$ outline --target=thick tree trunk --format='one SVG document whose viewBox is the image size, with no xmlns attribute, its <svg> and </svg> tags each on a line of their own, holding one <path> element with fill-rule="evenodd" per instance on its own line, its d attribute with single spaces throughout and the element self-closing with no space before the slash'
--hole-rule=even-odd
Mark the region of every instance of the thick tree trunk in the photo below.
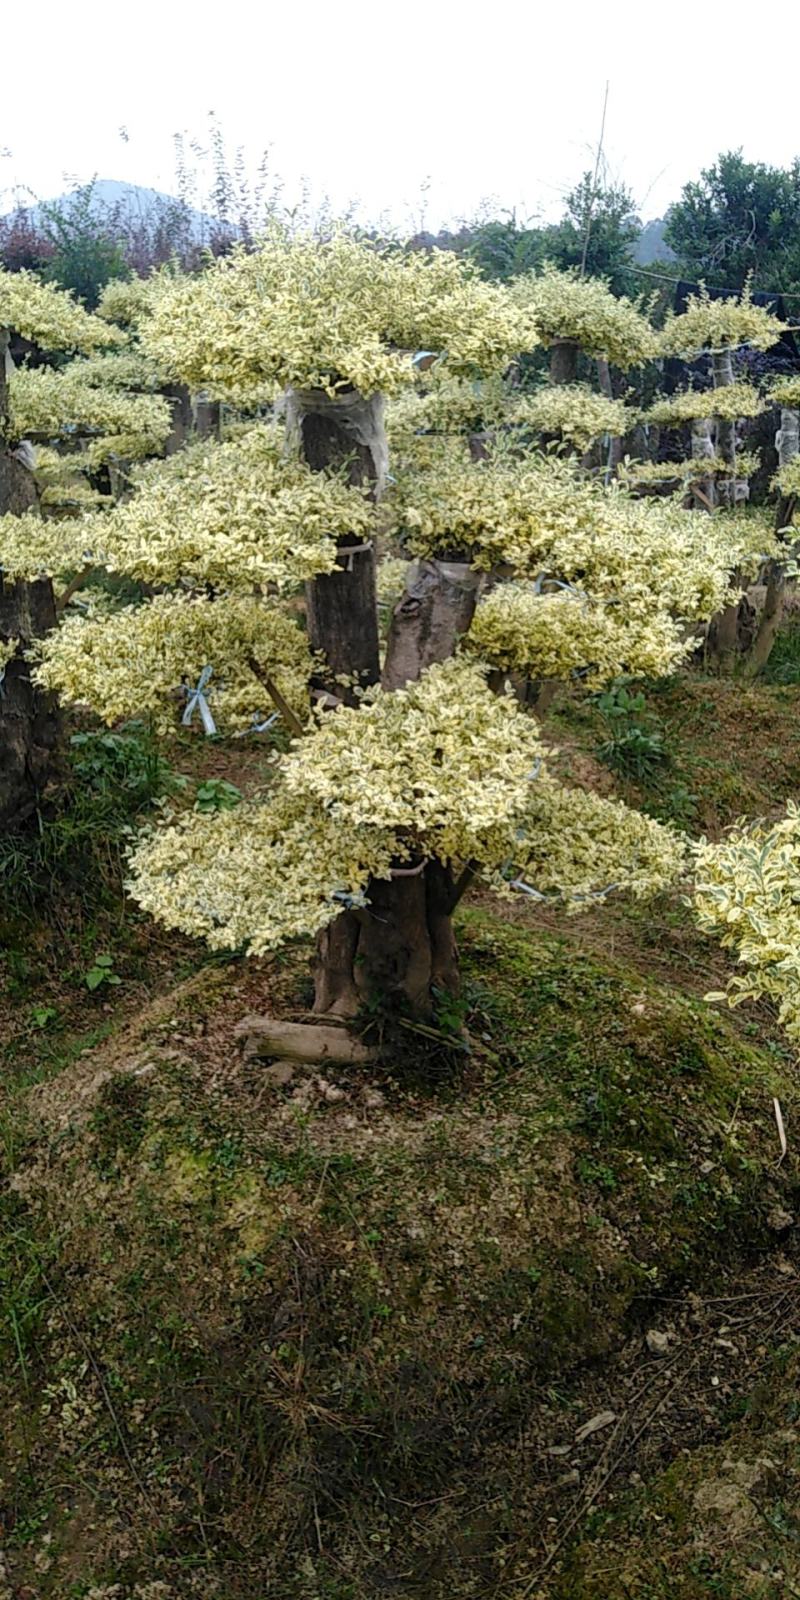
<svg viewBox="0 0 800 1600">
<path fill-rule="evenodd" d="M 336 570 L 311 581 L 306 588 L 308 629 L 311 648 L 323 655 L 326 665 L 313 687 L 349 704 L 357 704 L 357 691 L 379 682 L 379 644 L 374 547 L 372 542 L 349 537 L 340 539 Z M 287 395 L 287 429 L 312 471 L 343 470 L 350 484 L 367 486 L 377 500 L 385 482 L 387 455 L 381 395 L 365 399 L 353 390 L 331 398 L 323 391 L 291 391 Z"/>
<path fill-rule="evenodd" d="M 56 772 L 60 733 L 60 721 L 53 698 L 33 688 L 27 664 L 18 653 L 6 666 L 0 687 L 0 830 L 12 833 L 23 826 L 37 809 L 46 786 Z M 30 583 L 7 583 L 0 573 L 0 643 L 17 638 L 23 647 L 52 628 L 56 621 L 52 587 L 48 579 Z"/>
<path fill-rule="evenodd" d="M 707 655 L 715 661 L 720 671 L 729 671 L 751 642 L 754 623 L 754 610 L 748 598 L 744 596 L 713 619 L 709 627 L 707 641 Z M 719 503 L 732 509 L 736 505 L 739 494 L 736 471 L 737 443 L 737 421 L 717 417 L 716 422 L 716 456 L 725 465 L 726 473 L 717 477 L 716 496 Z M 712 353 L 713 380 L 715 389 L 725 388 L 734 382 L 731 350 L 723 349 Z"/>
<path fill-rule="evenodd" d="M 219 438 L 221 425 L 220 406 L 218 402 L 211 401 L 204 395 L 193 396 L 185 385 L 176 384 L 165 387 L 161 392 L 170 404 L 172 412 L 172 427 L 164 447 L 164 456 L 173 456 L 188 443 L 205 438 Z"/>
<path fill-rule="evenodd" d="M 695 419 L 692 425 L 691 436 L 691 450 L 692 460 L 702 463 L 713 460 L 715 456 L 712 422 L 708 419 Z M 716 506 L 715 478 L 711 473 L 707 478 L 699 477 L 692 482 L 688 504 L 689 509 L 701 508 L 710 513 Z"/>
<path fill-rule="evenodd" d="M 424 1019 L 433 1015 L 437 990 L 458 990 L 458 960 L 452 925 L 454 890 L 451 872 L 436 861 L 400 863 L 390 879 L 371 881 L 364 906 L 344 910 L 317 940 L 314 1012 L 347 1018 L 355 1015 L 367 999 Z M 307 585 L 307 610 L 311 646 L 325 655 L 327 668 L 318 686 L 342 702 L 358 703 L 352 687 L 338 681 L 346 675 L 364 688 L 379 682 L 379 662 L 374 550 L 370 541 L 341 539 L 337 570 Z M 464 560 L 419 562 L 392 617 L 383 687 L 394 690 L 417 678 L 425 668 L 452 655 L 458 639 L 471 622 L 479 579 Z M 388 464 L 381 398 L 291 391 L 287 398 L 287 428 L 312 470 L 343 469 L 351 484 L 367 485 L 376 500 L 381 493 Z"/>
<path fill-rule="evenodd" d="M 745 675 L 753 679 L 763 671 L 769 660 L 783 615 L 787 588 L 794 584 L 785 577 L 785 564 L 778 560 L 771 560 L 767 567 L 765 600 L 754 642 L 744 667 Z M 786 466 L 800 454 L 800 411 L 784 408 L 781 412 L 781 426 L 776 439 L 780 467 Z M 776 511 L 775 529 L 779 535 L 790 527 L 795 508 L 795 496 L 781 496 Z"/>
<path fill-rule="evenodd" d="M 577 366 L 579 347 L 575 341 L 567 339 L 554 340 L 550 347 L 550 358 L 549 371 L 550 381 L 554 384 L 566 384 L 574 382 L 577 376 Z"/>
<path fill-rule="evenodd" d="M 724 419 L 720 417 L 716 421 L 716 451 L 718 459 L 723 462 L 728 470 L 727 475 L 720 477 L 718 484 L 718 496 L 721 503 L 733 507 L 737 497 L 736 467 L 737 445 L 737 424 L 735 419 Z M 712 359 L 714 389 L 720 389 L 733 384 L 734 378 L 731 350 L 724 349 L 713 352 Z"/>
<path fill-rule="evenodd" d="M 52 584 L 48 578 L 31 583 L 5 581 L 0 565 L 0 644 L 19 639 L 20 650 L 7 664 L 0 683 L 0 830 L 12 832 L 23 826 L 36 809 L 46 785 L 56 771 L 61 724 L 54 699 L 33 688 L 28 667 L 20 651 L 55 626 L 56 616 Z M 8 408 L 6 374 L 7 331 L 0 329 L 0 514 L 20 515 L 38 507 L 38 497 L 33 474 L 8 446 Z"/>
<path fill-rule="evenodd" d="M 359 933 L 354 967 L 356 991 L 359 1003 L 380 1001 L 387 1010 L 426 1020 L 434 1016 L 439 995 L 457 995 L 460 985 L 458 953 L 453 927 L 454 887 L 452 873 L 436 860 L 428 860 L 422 870 L 403 865 L 390 880 L 373 880 L 368 889 L 368 907 L 359 914 Z"/>
<path fill-rule="evenodd" d="M 359 919 L 354 911 L 345 910 L 318 936 L 314 977 L 315 990 L 314 1010 L 319 1013 L 344 1017 L 354 1017 L 359 1011 L 361 1002 L 355 979 L 355 965 L 358 948 L 360 929 Z"/>
<path fill-rule="evenodd" d="M 450 560 L 434 559 L 415 562 L 408 575 L 404 593 L 393 609 L 382 681 L 384 689 L 395 690 L 416 679 L 427 667 L 444 661 L 454 654 L 460 637 L 468 631 L 474 615 L 480 576 L 460 555 Z"/>
</svg>

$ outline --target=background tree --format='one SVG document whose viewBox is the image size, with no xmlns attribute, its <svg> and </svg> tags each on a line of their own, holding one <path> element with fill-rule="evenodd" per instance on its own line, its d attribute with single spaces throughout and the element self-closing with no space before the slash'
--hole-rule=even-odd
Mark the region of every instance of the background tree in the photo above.
<svg viewBox="0 0 800 1600">
<path fill-rule="evenodd" d="M 689 295 L 685 312 L 668 317 L 659 345 L 665 354 L 695 361 L 708 356 L 713 388 L 702 391 L 691 389 L 660 399 L 642 415 L 644 423 L 671 426 L 692 422 L 692 460 L 684 477 L 692 502 L 708 512 L 718 505 L 732 511 L 749 496 L 748 479 L 757 468 L 758 460 L 739 451 L 739 419 L 757 416 L 767 405 L 756 386 L 736 380 L 734 360 L 742 349 L 768 350 L 779 340 L 785 326 L 764 307 L 753 304 L 748 285 L 741 296 L 712 299 L 704 289 L 697 295 Z M 751 615 L 741 600 L 733 602 L 711 625 L 706 646 L 721 667 L 730 669 L 736 656 L 751 645 Z M 763 529 L 765 554 L 774 542 Z M 746 619 L 747 633 L 741 631 Z"/>
<path fill-rule="evenodd" d="M 746 970 L 731 977 L 726 990 L 708 995 L 709 1000 L 726 1000 L 733 1006 L 765 996 L 777 1003 L 780 1020 L 795 1042 L 800 1034 L 800 810 L 790 802 L 784 816 L 773 822 L 760 821 L 735 827 L 718 843 L 702 842 L 695 850 L 694 907 L 700 926 L 717 937 L 725 948 L 735 950 L 738 963 Z"/>
<path fill-rule="evenodd" d="M 24 651 L 56 623 L 56 611 L 52 583 L 35 560 L 17 568 L 3 561 L 3 550 L 23 549 L 29 536 L 41 536 L 40 514 L 43 499 L 47 510 L 97 496 L 83 473 L 51 451 L 39 480 L 34 442 L 68 440 L 73 450 L 82 437 L 93 436 L 88 455 L 79 460 L 98 467 L 124 441 L 126 449 L 143 453 L 162 446 L 171 422 L 164 402 L 149 396 L 133 397 L 86 384 L 80 375 L 82 362 L 59 371 L 46 367 L 14 369 L 8 358 L 9 331 L 13 329 L 44 350 L 92 352 L 125 340 L 121 331 L 85 312 L 71 297 L 23 272 L 0 275 L 0 531 L 0 648 L 3 654 L 0 702 L 0 825 L 11 830 L 21 825 L 36 807 L 53 768 L 58 741 L 58 725 L 52 698 L 34 689 Z M 59 546 L 59 524 L 51 525 L 47 536 Z M 74 552 L 76 568 L 85 566 L 84 549 Z"/>
<path fill-rule="evenodd" d="M 665 236 L 687 277 L 732 289 L 743 289 L 749 276 L 756 289 L 789 290 L 800 282 L 800 163 L 797 159 L 786 169 L 745 161 L 740 150 L 720 155 L 714 165 L 703 171 L 699 179 L 685 185 L 680 200 L 670 209 Z"/>
<path fill-rule="evenodd" d="M 641 227 L 631 194 L 624 186 L 599 181 L 588 171 L 567 197 L 563 216 L 557 223 L 539 225 L 519 224 L 514 213 L 505 219 L 489 219 L 466 228 L 459 237 L 459 244 L 490 280 L 508 282 L 518 276 L 541 268 L 547 261 L 564 271 L 576 269 L 588 276 L 606 279 L 615 294 L 635 295 L 638 283 L 631 271 L 633 249 Z"/>
</svg>

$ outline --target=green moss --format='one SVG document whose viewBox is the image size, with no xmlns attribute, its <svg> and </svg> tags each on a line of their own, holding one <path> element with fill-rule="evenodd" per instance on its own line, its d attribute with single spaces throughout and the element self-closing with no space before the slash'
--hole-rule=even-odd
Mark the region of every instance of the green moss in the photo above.
<svg viewBox="0 0 800 1600">
<path fill-rule="evenodd" d="M 355 1600 L 391 1589 L 437 1600 L 492 1592 L 501 1553 L 530 1517 L 521 1447 L 544 1385 L 569 1400 L 583 1363 L 615 1351 L 634 1326 L 654 1285 L 687 1284 L 756 1249 L 766 1235 L 764 1214 L 796 1181 L 794 1152 L 776 1173 L 770 1095 L 778 1093 L 790 1118 L 797 1094 L 771 1055 L 743 1044 L 724 1018 L 634 974 L 480 913 L 468 913 L 460 929 L 475 1051 L 456 1079 L 409 1086 L 397 1065 L 378 1112 L 364 1113 L 361 1077 L 342 1074 L 343 1104 L 264 1097 L 256 1068 L 212 1074 L 147 1034 L 149 1073 L 73 1071 L 71 1095 L 34 1138 L 23 1167 L 25 1232 L 33 1241 L 59 1237 L 56 1301 L 31 1329 L 37 1356 L 27 1375 L 35 1404 L 62 1359 L 86 1409 L 79 1436 L 65 1443 L 95 1487 L 94 1522 L 77 1576 L 95 1575 L 94 1550 L 114 1548 L 120 1472 L 141 1552 L 136 1561 L 103 1567 L 104 1582 L 178 1581 L 189 1562 L 234 1600 L 304 1600 L 335 1591 L 343 1572 Z M 42 1412 L 27 1514 L 66 1472 L 64 1424 Z M 65 1593 L 59 1562 L 36 1582 L 43 1600 Z M 8 1413 L 23 1393 L 19 1362 L 0 1388 Z M 137 1477 L 96 1384 L 100 1370 Z M 217 1005 L 213 989 L 190 997 L 195 1018 Z M 407 1513 L 417 1503 L 441 1508 L 420 1520 Z"/>
</svg>

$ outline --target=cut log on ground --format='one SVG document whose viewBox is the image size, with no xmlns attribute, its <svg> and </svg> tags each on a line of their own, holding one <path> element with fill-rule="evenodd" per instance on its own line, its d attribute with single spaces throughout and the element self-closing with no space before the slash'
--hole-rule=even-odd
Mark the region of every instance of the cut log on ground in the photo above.
<svg viewBox="0 0 800 1600">
<path fill-rule="evenodd" d="M 366 1046 L 348 1032 L 346 1028 L 335 1024 L 304 1024 L 288 1022 L 272 1017 L 252 1015 L 244 1018 L 235 1028 L 235 1036 L 244 1040 L 246 1054 L 273 1059 L 344 1065 L 363 1064 L 376 1061 L 376 1051 Z"/>
</svg>

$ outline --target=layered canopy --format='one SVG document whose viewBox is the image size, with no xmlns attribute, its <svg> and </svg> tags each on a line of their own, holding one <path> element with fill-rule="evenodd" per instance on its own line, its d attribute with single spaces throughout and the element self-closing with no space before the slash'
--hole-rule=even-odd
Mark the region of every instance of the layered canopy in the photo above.
<svg viewBox="0 0 800 1600">
<path fill-rule="evenodd" d="M 718 936 L 723 946 L 735 950 L 745 973 L 732 976 L 725 992 L 708 995 L 708 999 L 727 999 L 732 1006 L 765 996 L 777 1002 L 781 1021 L 794 1039 L 800 1039 L 800 808 L 790 802 L 785 817 L 775 823 L 760 822 L 734 828 L 719 844 L 703 842 L 696 851 L 695 910 L 702 928 Z"/>
<path fill-rule="evenodd" d="M 176 372 L 187 385 L 223 397 L 259 389 L 265 384 L 329 391 L 353 388 L 365 395 L 394 392 L 413 380 L 412 354 L 422 348 L 441 353 L 452 373 L 498 370 L 535 340 L 530 321 L 503 289 L 484 282 L 452 253 L 436 251 L 425 254 L 369 244 L 339 233 L 323 243 L 313 238 L 291 238 L 275 229 L 254 253 L 239 249 L 214 263 L 199 279 L 160 280 L 151 314 L 139 329 L 144 349 L 165 369 Z"/>
<path fill-rule="evenodd" d="M 215 947 L 235 947 L 245 942 L 258 954 L 294 935 L 318 931 L 338 916 L 343 904 L 361 904 L 370 877 L 387 878 L 421 855 L 452 866 L 482 866 L 500 887 L 517 871 L 535 867 L 546 890 L 557 885 L 544 845 L 569 817 L 572 841 L 560 846 L 558 894 L 602 893 L 623 881 L 643 893 L 671 880 L 682 861 L 682 846 L 671 830 L 597 797 L 567 792 L 547 778 L 537 725 L 507 696 L 496 697 L 487 689 L 483 673 L 463 660 L 450 660 L 399 692 L 369 691 L 360 709 L 340 708 L 319 718 L 316 728 L 280 760 L 274 791 L 265 799 L 210 819 L 191 815 L 144 838 L 133 857 L 133 891 L 141 903 L 168 924 L 205 937 Z"/>
<path fill-rule="evenodd" d="M 643 364 L 658 354 L 657 335 L 644 312 L 624 297 L 616 297 L 602 280 L 580 276 L 575 271 L 561 271 L 550 264 L 540 273 L 527 275 L 515 281 L 512 292 L 515 301 L 532 320 L 540 341 L 547 346 L 561 340 L 573 342 L 589 355 L 605 357 L 623 370 Z"/>
</svg>

